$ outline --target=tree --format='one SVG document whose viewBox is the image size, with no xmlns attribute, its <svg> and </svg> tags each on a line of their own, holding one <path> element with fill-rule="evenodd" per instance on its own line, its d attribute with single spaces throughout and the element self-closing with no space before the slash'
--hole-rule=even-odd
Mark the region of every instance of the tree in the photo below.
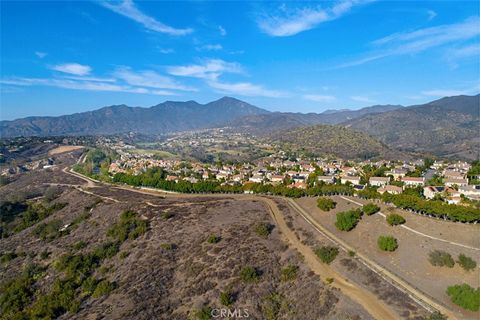
<svg viewBox="0 0 480 320">
<path fill-rule="evenodd" d="M 391 236 L 380 236 L 377 241 L 378 246 L 381 250 L 386 251 L 390 251 L 390 252 L 394 251 L 398 248 L 398 244 L 397 239 Z"/>
<path fill-rule="evenodd" d="M 451 286 L 447 288 L 447 293 L 450 297 L 452 302 L 460 306 L 465 309 L 473 311 L 478 311 L 480 307 L 480 288 L 475 289 L 471 287 L 467 284 L 457 285 Z"/>
<path fill-rule="evenodd" d="M 380 211 L 380 207 L 372 203 L 371 203 L 364 205 L 362 208 L 362 210 L 365 214 L 369 216 L 376 213 Z"/>
<path fill-rule="evenodd" d="M 329 246 L 321 246 L 323 247 L 318 247 L 314 250 L 315 254 L 319 257 L 321 261 L 327 264 L 329 264 L 334 261 L 339 252 L 338 248 L 337 247 Z"/>
<path fill-rule="evenodd" d="M 400 215 L 393 213 L 391 214 L 389 214 L 386 219 L 388 224 L 392 226 L 403 224 L 407 221 Z"/>
<path fill-rule="evenodd" d="M 464 270 L 469 271 L 476 268 L 477 264 L 476 263 L 473 259 L 469 257 L 464 255 L 465 254 L 459 254 L 457 262 Z"/>
<path fill-rule="evenodd" d="M 336 218 L 335 226 L 340 230 L 343 231 L 349 231 L 353 229 L 357 224 L 362 214 L 361 210 L 356 209 L 358 210 L 352 210 L 344 212 L 337 213 Z"/>
<path fill-rule="evenodd" d="M 451 255 L 447 252 L 439 250 L 435 250 L 429 253 L 429 262 L 434 266 L 441 266 L 439 267 L 445 266 L 450 268 L 454 268 L 455 262 Z"/>
<path fill-rule="evenodd" d="M 336 204 L 336 202 L 329 198 L 321 197 L 320 196 L 317 200 L 317 207 L 321 209 L 323 211 L 330 211 L 330 210 L 335 208 Z"/>
</svg>

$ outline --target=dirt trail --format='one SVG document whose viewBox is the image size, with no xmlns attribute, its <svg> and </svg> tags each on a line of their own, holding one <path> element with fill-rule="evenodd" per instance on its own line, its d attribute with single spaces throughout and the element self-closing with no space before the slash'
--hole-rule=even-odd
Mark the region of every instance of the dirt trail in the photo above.
<svg viewBox="0 0 480 320">
<path fill-rule="evenodd" d="M 301 253 L 305 259 L 304 261 L 309 267 L 313 271 L 323 279 L 330 278 L 334 279 L 331 285 L 341 290 L 341 292 L 360 304 L 371 315 L 376 319 L 396 319 L 399 317 L 390 308 L 371 293 L 366 290 L 355 285 L 349 282 L 331 267 L 319 261 L 312 249 L 302 243 L 288 227 L 276 204 L 273 200 L 261 197 L 261 200 L 267 205 L 272 216 L 286 241 Z"/>
<path fill-rule="evenodd" d="M 305 257 L 305 261 L 311 270 L 324 278 L 334 278 L 333 286 L 339 289 L 345 294 L 360 304 L 376 319 L 398 319 L 399 317 L 394 311 L 370 292 L 350 282 L 328 265 L 321 263 L 310 248 L 301 243 L 287 226 L 282 214 L 273 200 L 265 197 L 239 194 L 222 195 L 222 194 L 215 195 L 211 194 L 207 195 L 197 194 L 181 194 L 167 193 L 160 191 L 136 189 L 128 186 L 113 186 L 111 187 L 144 194 L 154 195 L 166 198 L 175 197 L 184 198 L 225 196 L 232 197 L 242 200 L 255 200 L 264 202 L 269 209 L 272 216 L 288 242 L 292 245 Z M 439 305 L 416 290 L 412 288 L 402 280 L 385 269 L 375 264 L 374 272 L 390 279 L 395 283 L 400 284 L 412 297 L 420 297 L 423 302 L 447 315 L 451 319 L 457 319 L 457 317 L 449 310 Z M 302 208 L 291 199 L 286 199 L 290 206 L 301 216 L 318 231 L 344 249 L 349 250 L 349 246 L 339 239 L 332 235 L 320 225 Z M 89 178 L 69 170 L 64 170 L 65 173 L 74 175 L 87 181 L 89 187 L 95 187 L 97 182 Z M 370 259 L 364 256 L 359 254 L 360 258 L 367 262 L 367 267 L 372 268 Z"/>
<path fill-rule="evenodd" d="M 375 262 L 363 254 L 357 251 L 356 256 L 362 260 L 366 266 L 376 273 L 384 278 L 388 279 L 396 285 L 400 289 L 416 300 L 420 304 L 429 309 L 432 307 L 445 315 L 450 319 L 457 319 L 458 317 L 451 311 L 416 289 L 399 277 Z M 334 242 L 345 250 L 355 251 L 355 249 L 347 244 L 329 231 L 314 219 L 311 215 L 292 199 L 286 199 L 296 211 L 311 225 L 318 231 Z"/>
</svg>

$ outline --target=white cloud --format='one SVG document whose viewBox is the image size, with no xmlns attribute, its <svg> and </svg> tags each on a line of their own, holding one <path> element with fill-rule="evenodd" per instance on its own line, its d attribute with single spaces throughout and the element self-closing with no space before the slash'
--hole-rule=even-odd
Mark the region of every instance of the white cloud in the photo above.
<svg viewBox="0 0 480 320">
<path fill-rule="evenodd" d="M 435 89 L 423 91 L 420 93 L 425 96 L 438 97 L 456 96 L 459 95 L 471 95 L 478 94 L 480 90 L 480 84 L 478 83 L 477 83 L 467 88 L 459 89 Z"/>
<path fill-rule="evenodd" d="M 169 95 L 176 95 L 172 92 L 163 90 L 151 90 L 144 88 L 109 83 L 105 82 L 89 81 L 83 81 L 61 78 L 59 79 L 55 78 L 51 79 L 43 78 L 15 78 L 11 79 L 4 79 L 0 80 L 0 83 L 19 86 L 48 86 L 68 89 L 88 91 L 124 92 L 129 93 L 160 95 L 166 96 Z"/>
<path fill-rule="evenodd" d="M 281 8 L 283 12 L 278 15 L 273 15 L 261 18 L 258 22 L 259 28 L 268 35 L 281 37 L 294 35 L 304 31 L 312 29 L 324 22 L 334 20 L 349 12 L 354 6 L 370 2 L 372 0 L 343 0 L 330 7 L 324 8 L 317 7 L 315 8 L 309 8 L 297 9 L 291 12 L 286 12 L 284 4 Z"/>
<path fill-rule="evenodd" d="M 428 10 L 427 12 L 428 18 L 429 21 L 433 19 L 437 16 L 437 13 L 436 12 L 432 10 Z"/>
<path fill-rule="evenodd" d="M 475 57 L 479 57 L 480 55 L 480 45 L 479 43 L 475 43 L 473 44 L 457 48 L 453 48 L 449 50 L 448 49 L 447 56 L 450 58 L 460 58 Z"/>
<path fill-rule="evenodd" d="M 187 91 L 196 91 L 196 89 L 183 85 L 168 77 L 159 74 L 153 71 L 149 70 L 136 72 L 127 67 L 120 67 L 112 74 L 118 79 L 120 79 L 133 86 L 138 86 L 142 87 L 167 89 Z"/>
<path fill-rule="evenodd" d="M 336 100 L 336 98 L 335 96 L 327 95 L 323 95 L 309 94 L 303 96 L 304 99 L 317 102 L 332 102 Z"/>
<path fill-rule="evenodd" d="M 351 96 L 353 97 L 349 97 L 353 100 L 359 102 L 368 103 L 372 103 L 376 102 L 372 99 L 368 97 L 364 96 Z"/>
<path fill-rule="evenodd" d="M 430 49 L 464 41 L 470 40 L 480 35 L 480 17 L 471 17 L 459 23 L 458 23 L 425 28 L 407 32 L 395 33 L 374 41 L 372 45 L 378 49 L 369 55 L 365 57 L 339 65 L 339 68 L 359 65 L 390 56 L 412 54 L 419 53 Z"/>
<path fill-rule="evenodd" d="M 146 29 L 160 33 L 164 33 L 175 36 L 180 36 L 188 34 L 194 31 L 190 28 L 182 29 L 178 29 L 164 24 L 160 22 L 154 18 L 147 15 L 140 11 L 135 5 L 132 0 L 124 0 L 119 4 L 112 4 L 111 2 L 105 1 L 99 2 L 102 6 L 114 12 L 131 19 L 143 25 Z"/>
<path fill-rule="evenodd" d="M 223 49 L 222 45 L 218 44 L 207 44 L 196 48 L 197 51 L 218 51 Z"/>
<path fill-rule="evenodd" d="M 226 73 L 242 73 L 243 71 L 241 66 L 237 63 L 228 62 L 218 59 L 205 60 L 203 64 L 180 66 L 171 66 L 167 68 L 167 72 L 172 75 L 179 76 L 183 76 L 190 77 L 213 80 L 217 79 L 221 74 Z"/>
<path fill-rule="evenodd" d="M 208 85 L 213 88 L 222 93 L 246 96 L 257 96 L 277 98 L 280 97 L 285 97 L 287 94 L 283 92 L 275 90 L 266 89 L 262 86 L 253 84 L 248 82 L 230 83 L 220 82 L 215 80 L 213 81 L 207 81 Z"/>
<path fill-rule="evenodd" d="M 88 75 L 91 71 L 92 70 L 90 66 L 78 64 L 79 63 L 68 63 L 64 64 L 61 64 L 53 66 L 50 68 L 53 70 L 61 72 L 75 75 L 80 76 Z"/>
<path fill-rule="evenodd" d="M 220 33 L 220 35 L 225 36 L 227 35 L 227 32 L 225 28 L 220 25 L 219 24 L 218 29 Z"/>
<path fill-rule="evenodd" d="M 48 55 L 48 54 L 44 52 L 36 51 L 35 54 L 38 58 L 42 59 Z"/>
<path fill-rule="evenodd" d="M 160 53 L 165 54 L 170 54 L 175 52 L 176 51 L 172 48 L 161 48 L 159 49 Z"/>
</svg>

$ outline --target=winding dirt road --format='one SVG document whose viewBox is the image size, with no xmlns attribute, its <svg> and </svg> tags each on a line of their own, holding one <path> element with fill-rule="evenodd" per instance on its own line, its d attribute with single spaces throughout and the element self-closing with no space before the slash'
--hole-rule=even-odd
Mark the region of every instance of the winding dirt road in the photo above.
<svg viewBox="0 0 480 320">
<path fill-rule="evenodd" d="M 361 305 L 376 319 L 398 319 L 399 315 L 390 307 L 367 290 L 350 282 L 330 266 L 321 262 L 316 256 L 310 247 L 303 244 L 288 227 L 281 212 L 275 202 L 271 198 L 260 196 L 237 194 L 222 195 L 183 194 L 171 192 L 166 193 L 158 190 L 143 189 L 139 189 L 127 186 L 112 186 L 111 187 L 139 193 L 159 196 L 164 197 L 179 197 L 183 198 L 202 197 L 210 197 L 214 196 L 221 197 L 234 197 L 240 200 L 260 200 L 266 205 L 283 236 L 289 244 L 304 256 L 305 262 L 311 270 L 324 279 L 329 278 L 334 279 L 332 286 L 338 288 L 342 292 Z M 373 271 L 408 294 L 413 299 L 430 311 L 438 310 L 449 317 L 449 319 L 457 319 L 457 316 L 422 293 L 411 286 L 403 280 L 377 264 L 359 252 L 356 257 L 364 264 Z M 291 199 L 285 198 L 289 205 L 318 232 L 329 239 L 341 248 L 348 251 L 353 249 L 314 220 L 312 216 Z M 63 171 L 68 174 L 73 175 L 87 182 L 88 191 L 78 188 L 80 191 L 105 198 L 104 196 L 97 195 L 90 190 L 95 188 L 99 182 L 69 170 L 65 169 Z M 119 200 L 107 196 L 108 200 L 119 202 Z"/>
</svg>

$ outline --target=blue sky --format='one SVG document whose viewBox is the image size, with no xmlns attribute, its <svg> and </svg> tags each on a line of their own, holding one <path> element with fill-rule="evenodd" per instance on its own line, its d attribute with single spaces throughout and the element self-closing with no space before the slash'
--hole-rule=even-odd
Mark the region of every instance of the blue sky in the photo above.
<svg viewBox="0 0 480 320">
<path fill-rule="evenodd" d="M 122 1 L 1 1 L 1 77 L 0 118 L 4 120 L 35 115 L 58 115 L 92 110 L 108 105 L 151 106 L 167 100 L 194 100 L 203 103 L 229 95 L 270 110 L 302 112 L 321 112 L 327 109 L 356 108 L 376 104 L 419 104 L 445 96 L 480 93 L 480 11 L 478 1 L 382 1 L 352 0 L 296 2 L 292 1 L 258 2 L 205 1 L 147 2 L 126 0 Z"/>
</svg>

